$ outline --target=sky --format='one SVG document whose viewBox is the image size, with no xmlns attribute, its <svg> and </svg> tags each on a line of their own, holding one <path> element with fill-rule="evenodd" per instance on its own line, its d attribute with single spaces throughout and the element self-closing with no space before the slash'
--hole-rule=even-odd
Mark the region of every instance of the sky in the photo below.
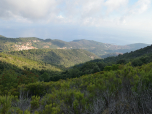
<svg viewBox="0 0 152 114">
<path fill-rule="evenodd" d="M 124 45 L 134 43 L 143 43 L 152 44 L 152 0 L 0 0 L 0 35 L 12 38 L 23 37 L 37 37 L 43 39 L 58 39 L 66 41 L 70 41 L 80 39 L 92 40 L 107 43 L 120 45 Z"/>
</svg>

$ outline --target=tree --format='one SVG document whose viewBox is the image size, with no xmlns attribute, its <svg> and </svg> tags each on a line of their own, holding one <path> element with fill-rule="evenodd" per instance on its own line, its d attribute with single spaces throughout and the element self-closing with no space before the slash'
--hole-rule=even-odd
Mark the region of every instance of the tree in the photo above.
<svg viewBox="0 0 152 114">
<path fill-rule="evenodd" d="M 40 80 L 43 81 L 48 82 L 50 78 L 49 74 L 46 72 L 45 72 L 41 75 Z"/>
</svg>

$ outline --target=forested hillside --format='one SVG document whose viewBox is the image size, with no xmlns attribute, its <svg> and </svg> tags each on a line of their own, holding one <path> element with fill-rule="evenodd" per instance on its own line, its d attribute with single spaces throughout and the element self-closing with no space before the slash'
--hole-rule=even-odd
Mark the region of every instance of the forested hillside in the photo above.
<svg viewBox="0 0 152 114">
<path fill-rule="evenodd" d="M 48 64 L 57 65 L 61 67 L 65 67 L 65 68 L 73 66 L 76 64 L 84 63 L 84 62 L 96 59 L 97 59 L 101 58 L 92 53 L 85 50 L 79 49 L 65 49 L 67 50 L 59 49 L 34 49 L 32 50 L 16 51 L 6 52 L 9 54 L 18 56 L 22 57 L 27 58 L 38 61 L 42 61 Z"/>
<path fill-rule="evenodd" d="M 45 39 L 45 40 L 38 38 L 33 37 L 25 38 L 7 38 L 3 36 L 0 36 L 0 51 L 18 51 L 22 50 L 37 49 L 47 49 L 45 48 L 52 49 L 83 49 L 93 53 L 101 57 L 106 57 L 111 56 L 111 54 L 112 53 L 113 53 L 112 55 L 117 55 L 120 53 L 123 53 L 133 51 L 137 49 L 139 49 L 148 46 L 148 44 L 136 43 L 138 44 L 124 45 L 124 46 L 108 44 L 95 41 L 91 40 L 75 40 L 70 42 L 66 42 L 61 40 L 54 39 L 56 40 L 49 39 Z"/>
<path fill-rule="evenodd" d="M 56 66 L 58 65 L 53 65 L 45 63 L 46 62 L 32 60 L 30 59 L 21 57 L 8 54 L 2 53 L 0 53 L 0 61 L 3 62 L 14 65 L 21 69 L 24 69 L 26 67 L 30 69 L 34 69 L 33 68 L 40 70 L 44 69 L 54 71 L 60 71 L 62 70 L 58 67 Z"/>
<path fill-rule="evenodd" d="M 144 48 L 134 51 L 132 51 L 129 53 L 124 53 L 123 55 L 119 55 L 116 57 L 109 57 L 104 59 L 103 61 L 106 63 L 126 63 L 130 61 L 131 61 L 134 66 L 139 66 L 143 64 L 145 64 L 151 62 L 152 62 L 152 58 L 151 60 L 152 54 L 152 45 L 150 46 L 148 46 Z"/>
<path fill-rule="evenodd" d="M 63 72 L 63 76 L 65 77 L 69 77 L 69 73 L 72 77 L 78 77 L 82 75 L 95 73 L 96 72 L 105 71 L 113 69 L 117 69 L 120 63 L 121 64 L 126 64 L 130 62 L 131 62 L 131 65 L 135 67 L 138 66 L 152 62 L 152 46 L 148 46 L 142 49 L 137 50 L 133 52 L 133 51 L 129 53 L 126 53 L 122 55 L 118 55 L 117 57 L 110 57 L 103 59 L 97 59 L 89 61 L 83 64 L 75 65 L 72 69 L 66 70 L 67 71 Z"/>
</svg>

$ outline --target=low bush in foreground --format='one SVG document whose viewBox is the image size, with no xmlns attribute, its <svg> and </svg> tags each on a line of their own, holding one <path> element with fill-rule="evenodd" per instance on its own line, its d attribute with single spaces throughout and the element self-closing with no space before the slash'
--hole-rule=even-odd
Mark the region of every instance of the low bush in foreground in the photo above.
<svg viewBox="0 0 152 114">
<path fill-rule="evenodd" d="M 88 75 L 81 76 L 83 77 L 64 80 L 60 80 L 56 82 L 38 82 L 20 85 L 18 88 L 20 94 L 16 97 L 10 95 L 4 96 L 0 96 L 0 113 L 6 113 L 23 114 L 21 113 L 28 114 L 32 113 L 39 114 L 102 114 L 100 113 L 107 114 L 130 114 L 134 113 L 137 114 L 152 113 L 152 101 L 151 97 L 152 91 L 152 63 L 146 64 L 142 66 L 138 67 L 132 67 L 130 63 L 126 65 L 122 65 L 116 69 L 111 69 L 107 71 L 103 71 Z"/>
</svg>

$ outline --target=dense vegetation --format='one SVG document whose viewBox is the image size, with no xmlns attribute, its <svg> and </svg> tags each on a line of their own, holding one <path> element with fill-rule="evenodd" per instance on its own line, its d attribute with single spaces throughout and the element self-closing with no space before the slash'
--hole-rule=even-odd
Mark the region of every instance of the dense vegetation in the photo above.
<svg viewBox="0 0 152 114">
<path fill-rule="evenodd" d="M 152 113 L 151 110 L 152 101 L 151 100 L 152 77 L 152 73 L 151 66 L 152 68 L 152 63 L 147 64 L 140 67 L 132 67 L 130 63 L 126 65 L 121 65 L 116 69 L 108 71 L 104 71 L 93 74 L 81 76 L 80 78 L 76 78 L 64 80 L 62 80 L 55 82 L 38 82 L 34 79 L 34 83 L 27 82 L 19 86 L 15 89 L 13 89 L 14 85 L 10 90 L 7 96 L 4 96 L 5 94 L 1 88 L 1 92 L 0 101 L 1 105 L 0 109 L 1 113 L 15 113 L 22 114 L 23 112 L 26 114 L 34 113 L 39 114 L 50 114 L 48 113 L 56 114 L 60 114 L 62 113 L 67 114 L 72 113 L 77 114 L 86 113 L 84 114 L 113 113 L 115 114 L 120 113 L 128 114 L 133 113 Z M 9 86 L 7 83 L 2 83 L 1 81 L 2 88 Z M 35 79 L 33 74 L 29 76 Z M 1 80 L 5 80 L 2 77 Z M 16 97 L 12 95 L 17 95 Z"/>
<path fill-rule="evenodd" d="M 87 57 L 89 53 L 82 50 L 52 50 L 48 49 L 42 50 L 15 51 L 4 53 L 0 53 L 0 114 L 33 114 L 31 113 L 39 114 L 102 114 L 100 113 L 107 114 L 143 114 L 152 113 L 152 107 L 151 109 L 152 101 L 151 97 L 152 91 L 151 92 L 152 86 L 152 55 L 151 51 L 152 50 L 152 46 L 147 47 L 130 53 L 126 53 L 117 57 L 111 57 L 103 59 L 98 59 L 77 65 L 68 69 L 61 66 L 69 67 L 72 61 L 71 55 L 76 55 L 75 61 L 78 57 L 83 58 L 87 55 Z M 64 64 L 61 63 L 65 60 Z M 61 62 L 60 59 L 61 56 Z"/>
<path fill-rule="evenodd" d="M 42 69 L 54 71 L 61 71 L 61 67 L 59 67 L 56 65 L 47 64 L 47 63 L 41 61 L 37 61 L 26 58 L 21 57 L 8 54 L 4 53 L 0 53 L 0 61 L 8 63 L 16 66 L 21 69 L 24 69 L 26 67 L 30 69 L 35 69 L 42 70 Z"/>
<path fill-rule="evenodd" d="M 64 79 L 71 78 L 79 77 L 86 74 L 91 74 L 102 71 L 106 71 L 110 69 L 114 69 L 119 66 L 115 64 L 125 64 L 129 62 L 131 62 L 132 66 L 139 66 L 152 62 L 152 54 L 151 52 L 152 46 L 148 46 L 148 47 L 132 52 L 128 53 L 123 54 L 125 55 L 120 55 L 116 57 L 110 57 L 103 59 L 98 59 L 87 62 L 83 64 L 76 65 L 73 67 L 69 69 L 64 69 L 66 68 L 62 65 L 66 66 L 73 64 L 78 63 L 77 58 L 77 55 L 78 57 L 86 59 L 85 57 L 78 54 L 79 50 L 67 50 L 69 51 L 63 50 L 52 50 L 48 49 L 42 50 L 34 50 L 9 52 L 9 54 L 13 54 L 11 55 L 7 55 L 3 53 L 3 57 L 0 59 L 6 62 L 6 61 L 17 66 L 22 69 L 24 69 L 24 67 L 26 67 L 32 70 L 38 73 L 36 74 L 40 76 L 41 77 L 43 76 L 48 78 L 43 79 L 43 78 L 40 78 L 40 81 L 44 80 L 45 81 L 56 81 L 60 79 Z M 40 60 L 38 61 L 34 61 L 32 60 Z M 58 57 L 57 55 L 59 54 L 60 56 Z M 76 58 L 76 59 L 73 59 L 73 57 Z M 44 58 L 43 58 L 41 57 L 45 57 L 45 60 Z M 61 53 L 59 52 L 64 51 Z M 76 53 L 76 54 L 73 53 L 77 52 Z M 41 60 L 43 60 L 43 61 L 39 61 Z M 61 60 L 62 63 L 60 63 Z M 49 52 L 52 51 L 51 53 Z M 68 53 L 71 52 L 70 54 Z M 72 56 L 70 55 L 73 54 Z M 23 57 L 25 58 L 20 58 Z M 48 56 L 48 59 L 46 59 L 47 58 Z M 40 71 L 41 73 L 38 72 Z M 53 55 L 52 53 L 53 51 Z M 64 57 L 63 55 L 64 53 Z"/>
<path fill-rule="evenodd" d="M 148 47 L 142 48 L 141 49 L 134 51 L 129 52 L 131 53 L 124 53 L 123 55 L 119 55 L 116 57 L 110 57 L 106 58 L 103 60 L 105 63 L 109 63 L 113 64 L 118 63 L 123 63 L 132 62 L 132 65 L 135 66 L 142 66 L 140 65 L 145 64 L 151 62 L 152 62 L 152 58 L 151 60 L 152 54 L 152 45 L 150 46 L 146 46 Z"/>
<path fill-rule="evenodd" d="M 89 52 L 85 50 L 75 49 L 65 49 L 67 50 L 59 49 L 35 49 L 31 50 L 17 51 L 15 51 L 8 52 L 9 54 L 18 56 L 22 57 L 27 58 L 38 61 L 42 61 L 46 63 L 65 67 L 70 67 L 76 64 L 84 63 L 84 62 L 99 58 L 99 57 L 94 54 Z"/>
<path fill-rule="evenodd" d="M 91 74 L 97 72 L 104 71 L 102 70 L 112 69 L 116 66 L 118 66 L 115 64 L 125 64 L 131 62 L 132 66 L 137 67 L 135 66 L 140 66 L 144 64 L 146 64 L 152 62 L 152 46 L 147 46 L 146 48 L 140 49 L 133 52 L 133 51 L 129 53 L 126 53 L 122 55 L 118 55 L 117 57 L 109 57 L 104 59 L 100 59 L 92 60 L 83 64 L 76 65 L 71 69 L 67 70 L 61 74 L 65 77 L 69 77 L 69 75 L 72 77 L 77 77 L 87 74 Z"/>
</svg>

